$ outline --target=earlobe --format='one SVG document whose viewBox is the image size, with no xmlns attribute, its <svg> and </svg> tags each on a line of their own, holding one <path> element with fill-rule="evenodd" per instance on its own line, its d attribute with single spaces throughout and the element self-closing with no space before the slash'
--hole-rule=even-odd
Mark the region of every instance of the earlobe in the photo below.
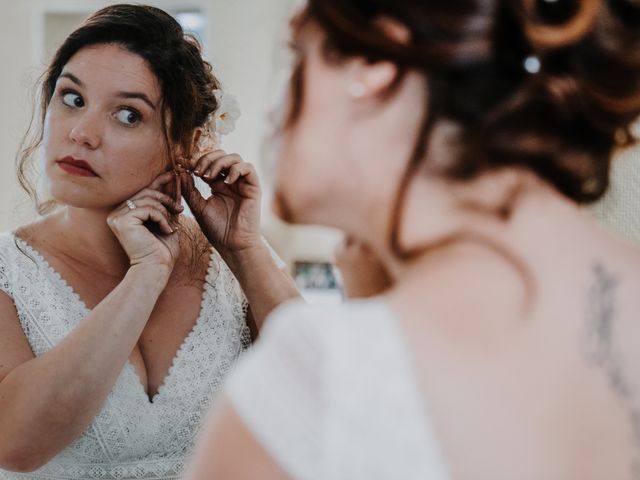
<svg viewBox="0 0 640 480">
<path fill-rule="evenodd" d="M 386 61 L 370 63 L 360 62 L 347 88 L 350 96 L 355 99 L 378 97 L 388 91 L 396 80 L 398 73 L 398 67 L 393 63 Z"/>
</svg>

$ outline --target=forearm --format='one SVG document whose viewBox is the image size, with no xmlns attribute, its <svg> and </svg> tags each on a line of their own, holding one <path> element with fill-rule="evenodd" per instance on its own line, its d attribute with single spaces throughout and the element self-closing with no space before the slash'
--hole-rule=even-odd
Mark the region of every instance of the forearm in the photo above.
<svg viewBox="0 0 640 480">
<path fill-rule="evenodd" d="M 266 245 L 262 244 L 250 249 L 246 249 L 237 254 L 224 256 L 225 261 L 238 280 L 248 300 L 257 328 L 260 329 L 266 317 L 275 307 L 288 300 L 301 296 L 292 278 L 278 267 Z"/>
<path fill-rule="evenodd" d="M 141 266 L 131 268 L 122 281 L 63 341 L 46 353 L 17 367 L 2 380 L 0 388 L 0 452 L 5 463 L 27 469 L 36 468 L 47 461 L 68 445 L 84 431 L 101 408 L 132 351 L 169 276 L 165 271 Z"/>
</svg>

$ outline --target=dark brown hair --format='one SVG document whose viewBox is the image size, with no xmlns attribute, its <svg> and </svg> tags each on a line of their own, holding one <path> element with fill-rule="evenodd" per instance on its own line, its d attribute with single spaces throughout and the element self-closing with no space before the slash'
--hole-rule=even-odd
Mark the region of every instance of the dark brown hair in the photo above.
<svg viewBox="0 0 640 480">
<path fill-rule="evenodd" d="M 51 210 L 52 202 L 40 203 L 33 184 L 27 173 L 34 154 L 42 143 L 44 121 L 49 103 L 53 95 L 58 78 L 66 64 L 74 54 L 85 47 L 98 44 L 116 44 L 144 59 L 159 81 L 162 95 L 161 110 L 169 118 L 169 126 L 163 124 L 166 147 L 170 152 L 170 145 L 180 145 L 185 152 L 190 150 L 193 131 L 204 124 L 207 118 L 218 106 L 213 90 L 221 87 L 210 64 L 202 59 L 200 46 L 197 39 L 184 33 L 180 25 L 172 16 L 158 8 L 142 5 L 119 4 L 109 6 L 94 13 L 80 27 L 70 34 L 59 48 L 41 80 L 40 89 L 40 118 L 36 129 L 30 127 L 17 158 L 17 170 L 20 183 L 35 201 L 38 211 L 42 214 Z"/>
<path fill-rule="evenodd" d="M 455 156 L 439 173 L 452 180 L 465 181 L 501 167 L 511 166 L 530 170 L 563 194 L 579 203 L 591 202 L 601 197 L 608 187 L 611 156 L 615 148 L 631 144 L 630 123 L 640 115 L 640 3 L 632 0 L 309 0 L 307 6 L 293 22 L 294 35 L 299 35 L 310 23 L 319 26 L 326 35 L 324 50 L 328 59 L 341 59 L 358 56 L 374 61 L 391 61 L 399 67 L 400 79 L 408 71 L 420 72 L 427 80 L 427 103 L 424 107 L 424 117 L 409 164 L 399 189 L 391 233 L 394 250 L 400 252 L 397 238 L 403 199 L 408 184 L 425 162 L 431 132 L 439 122 L 451 122 L 458 127 Z M 304 62 L 302 58 L 293 76 L 290 113 L 285 127 L 293 125 L 301 110 Z M 402 44 L 384 34 L 378 26 L 381 18 L 397 21 L 409 29 L 410 41 Z"/>
</svg>

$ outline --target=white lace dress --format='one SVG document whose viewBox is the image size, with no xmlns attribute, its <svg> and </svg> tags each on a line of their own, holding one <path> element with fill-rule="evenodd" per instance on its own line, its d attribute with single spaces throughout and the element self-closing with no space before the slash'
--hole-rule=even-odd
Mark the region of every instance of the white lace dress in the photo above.
<svg viewBox="0 0 640 480">
<path fill-rule="evenodd" d="M 269 318 L 256 345 L 246 354 L 229 378 L 225 391 L 235 409 L 247 427 L 275 461 L 294 479 L 333 479 L 445 480 L 449 476 L 425 410 L 425 402 L 416 382 L 409 350 L 394 314 L 383 299 L 353 301 L 335 306 L 314 306 L 295 301 L 276 309 Z"/>
<path fill-rule="evenodd" d="M 150 402 L 133 366 L 127 363 L 106 400 L 103 408 L 80 438 L 43 467 L 32 473 L 21 474 L 0 470 L 0 479 L 66 479 L 179 479 L 188 460 L 200 425 L 221 385 L 223 379 L 250 340 L 245 322 L 247 301 L 237 281 L 218 254 L 213 252 L 203 294 L 200 314 L 196 324 L 178 351 L 164 384 Z M 79 297 L 33 248 L 12 234 L 1 234 L 0 239 L 0 288 L 14 300 L 21 325 L 36 356 L 43 354 L 57 344 L 86 317 L 89 311 Z"/>
</svg>

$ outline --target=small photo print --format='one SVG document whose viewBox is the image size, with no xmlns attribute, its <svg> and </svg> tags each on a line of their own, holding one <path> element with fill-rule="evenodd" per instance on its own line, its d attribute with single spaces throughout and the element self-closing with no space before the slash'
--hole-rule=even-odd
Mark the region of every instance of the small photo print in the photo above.
<svg viewBox="0 0 640 480">
<path fill-rule="evenodd" d="M 330 263 L 324 262 L 318 262 L 296 261 L 294 264 L 294 278 L 298 287 L 302 289 L 337 290 L 341 289 L 334 266 Z"/>
</svg>

